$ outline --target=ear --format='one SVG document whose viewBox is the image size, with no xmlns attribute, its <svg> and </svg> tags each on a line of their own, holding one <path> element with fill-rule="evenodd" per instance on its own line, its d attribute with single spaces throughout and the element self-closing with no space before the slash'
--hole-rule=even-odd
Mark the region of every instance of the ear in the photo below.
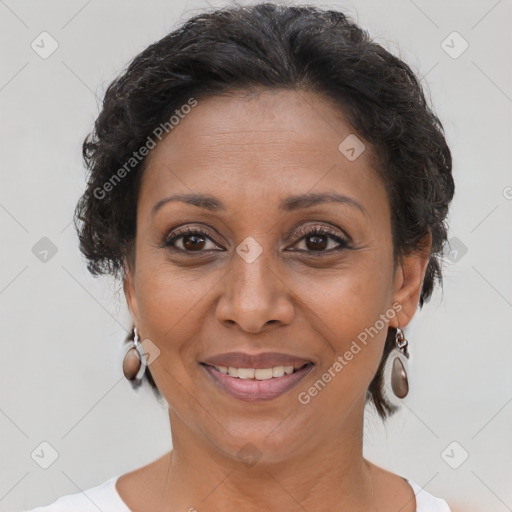
<svg viewBox="0 0 512 512">
<path fill-rule="evenodd" d="M 134 278 L 132 270 L 130 265 L 125 259 L 123 282 L 123 287 L 127 305 L 135 325 L 139 326 L 138 308 L 135 290 Z"/>
<path fill-rule="evenodd" d="M 395 277 L 393 298 L 392 302 L 401 304 L 402 308 L 398 314 L 390 322 L 390 326 L 395 327 L 399 326 L 402 328 L 408 324 L 416 312 L 426 271 L 430 259 L 430 255 L 432 240 L 430 233 L 422 239 L 418 245 L 418 250 L 408 255 L 403 257 L 402 263 L 398 266 Z M 398 325 L 396 325 L 398 317 Z"/>
</svg>

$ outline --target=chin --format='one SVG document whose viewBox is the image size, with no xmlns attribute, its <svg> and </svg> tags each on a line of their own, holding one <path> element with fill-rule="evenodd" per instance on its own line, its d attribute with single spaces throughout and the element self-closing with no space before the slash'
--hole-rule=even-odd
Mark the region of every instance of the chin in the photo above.
<svg viewBox="0 0 512 512">
<path fill-rule="evenodd" d="M 246 421 L 226 425 L 226 430 L 221 433 L 223 437 L 220 439 L 216 436 L 207 436 L 211 439 L 218 438 L 212 442 L 215 449 L 237 462 L 241 462 L 249 466 L 265 464 L 276 464 L 287 460 L 295 454 L 299 454 L 305 448 L 304 439 L 304 430 L 294 421 L 293 432 L 286 428 L 285 422 L 286 414 L 275 419 L 262 422 L 252 422 L 249 426 Z"/>
</svg>

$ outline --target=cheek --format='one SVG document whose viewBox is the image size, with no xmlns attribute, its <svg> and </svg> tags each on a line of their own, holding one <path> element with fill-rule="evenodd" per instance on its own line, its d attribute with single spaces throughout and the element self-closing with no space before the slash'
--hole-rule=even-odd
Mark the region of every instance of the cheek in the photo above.
<svg viewBox="0 0 512 512">
<path fill-rule="evenodd" d="M 137 254 L 136 285 L 137 300 L 139 307 L 140 317 L 148 332 L 153 334 L 164 342 L 169 338 L 180 339 L 172 331 L 191 327 L 191 322 L 186 318 L 192 318 L 196 307 L 201 307 L 201 302 L 212 289 L 211 276 L 196 267 L 181 267 L 170 262 L 166 249 L 152 247 L 155 241 L 150 239 L 149 235 L 138 242 L 140 249 Z M 168 335 L 164 334 L 169 331 Z"/>
<path fill-rule="evenodd" d="M 393 269 L 391 257 L 387 258 L 382 251 L 379 256 L 375 250 L 370 254 L 357 253 L 352 256 L 350 262 L 345 267 L 332 272 L 327 277 L 306 279 L 298 279 L 296 284 L 301 287 L 301 297 L 322 319 L 330 329 L 331 335 L 335 337 L 339 334 L 342 339 L 348 336 L 356 336 L 362 330 L 373 325 L 380 315 L 389 307 L 393 292 Z"/>
<path fill-rule="evenodd" d="M 189 342 L 196 337 L 200 328 L 200 322 L 196 321 L 202 298 L 208 289 L 202 284 L 192 282 L 179 276 L 166 265 L 159 264 L 143 266 L 141 262 L 138 268 L 137 298 L 141 324 L 140 331 L 145 338 L 149 338 L 158 348 L 159 354 L 151 365 L 150 370 L 158 388 L 170 406 L 185 411 L 190 407 L 187 401 L 188 394 L 183 392 L 183 388 L 193 389 L 193 367 L 196 363 L 196 347 Z"/>
<path fill-rule="evenodd" d="M 336 429 L 348 416 L 364 405 L 368 388 L 379 366 L 387 334 L 387 323 L 379 317 L 386 312 L 385 302 L 378 297 L 378 289 L 372 285 L 358 291 L 358 284 L 348 285 L 330 300 L 325 296 L 323 310 L 327 315 L 322 318 L 324 342 L 329 347 L 325 351 L 326 357 L 322 359 L 315 378 L 309 385 L 298 390 L 298 400 L 304 407 L 305 420 L 311 429 L 318 429 L 317 418 L 322 415 L 322 411 L 330 411 L 329 415 L 323 415 L 323 430 Z"/>
<path fill-rule="evenodd" d="M 147 338 L 151 339 L 158 347 L 160 351 L 160 359 L 152 370 L 156 379 L 160 367 L 164 367 L 169 373 L 181 375 L 186 370 L 185 363 L 195 361 L 195 355 L 187 352 L 195 348 L 188 342 L 197 336 L 202 324 L 197 318 L 205 318 L 205 313 L 202 309 L 210 290 L 209 279 L 193 279 L 184 272 L 178 272 L 167 264 L 158 263 L 144 266 L 142 262 L 137 271 L 137 298 L 141 323 L 140 331 Z"/>
<path fill-rule="evenodd" d="M 336 400 L 343 394 L 354 399 L 365 391 L 374 376 L 380 362 L 388 330 L 388 322 L 396 312 L 391 308 L 392 288 L 392 264 L 385 260 L 372 262 L 357 269 L 354 267 L 329 280 L 328 285 L 315 292 L 310 291 L 308 295 L 308 304 L 314 312 L 321 312 L 317 325 L 328 348 L 321 372 L 330 371 L 331 377 L 327 374 L 325 378 L 334 383 L 331 387 L 332 394 L 326 393 Z"/>
</svg>

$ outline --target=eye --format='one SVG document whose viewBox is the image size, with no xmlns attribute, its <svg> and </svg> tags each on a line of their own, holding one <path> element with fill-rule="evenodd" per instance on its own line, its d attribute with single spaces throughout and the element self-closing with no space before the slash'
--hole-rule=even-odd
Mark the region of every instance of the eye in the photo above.
<svg viewBox="0 0 512 512">
<path fill-rule="evenodd" d="M 216 250 L 217 244 L 213 243 L 212 240 L 213 236 L 206 232 L 195 228 L 187 227 L 183 228 L 180 228 L 172 232 L 165 240 L 162 247 L 170 247 L 182 252 L 205 252 L 211 250 Z M 207 246 L 208 242 L 212 242 L 213 246 L 209 248 Z"/>
<path fill-rule="evenodd" d="M 301 227 L 293 235 L 301 237 L 299 242 L 304 241 L 306 248 L 305 252 L 328 252 L 337 251 L 350 248 L 348 241 L 338 233 L 323 226 L 313 227 L 315 228 L 305 227 L 307 228 Z M 329 247 L 329 242 L 336 242 L 333 247 Z M 304 252 L 302 249 L 300 252 Z"/>
<path fill-rule="evenodd" d="M 304 241 L 306 249 L 292 249 L 292 251 L 303 252 L 307 252 L 328 253 L 345 249 L 350 249 L 349 242 L 337 232 L 323 226 L 316 227 L 302 227 L 294 232 L 294 237 L 300 237 L 299 242 Z M 164 241 L 162 247 L 166 247 L 174 249 L 181 252 L 195 252 L 200 253 L 210 251 L 222 251 L 222 249 L 218 249 L 218 244 L 213 241 L 215 237 L 206 231 L 197 228 L 185 227 L 174 230 Z M 212 247 L 207 247 L 210 241 Z M 329 244 L 334 245 L 334 247 L 329 247 Z"/>
</svg>

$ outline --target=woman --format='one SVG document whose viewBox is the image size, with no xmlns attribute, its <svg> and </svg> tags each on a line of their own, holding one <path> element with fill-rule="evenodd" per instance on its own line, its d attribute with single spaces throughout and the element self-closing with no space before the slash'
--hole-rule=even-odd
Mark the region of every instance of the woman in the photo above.
<svg viewBox="0 0 512 512">
<path fill-rule="evenodd" d="M 198 15 L 138 55 L 123 74 L 110 85 L 92 135 L 85 140 L 83 150 L 91 177 L 75 212 L 81 248 L 93 275 L 109 273 L 121 278 L 134 325 L 132 346 L 123 363 L 124 375 L 136 385 L 143 375 L 168 404 L 174 449 L 146 466 L 109 480 L 83 494 L 69 495 L 35 511 L 101 510 L 105 512 L 323 510 L 429 512 L 450 510 L 445 501 L 431 496 L 412 481 L 370 463 L 362 455 L 363 415 L 369 401 L 384 420 L 408 392 L 407 369 L 408 344 L 403 331 L 419 306 L 430 298 L 436 281 L 441 281 L 440 256 L 446 237 L 445 219 L 454 191 L 450 154 L 440 121 L 427 105 L 420 85 L 409 67 L 370 39 L 367 33 L 338 11 L 260 4 Z"/>
</svg>

